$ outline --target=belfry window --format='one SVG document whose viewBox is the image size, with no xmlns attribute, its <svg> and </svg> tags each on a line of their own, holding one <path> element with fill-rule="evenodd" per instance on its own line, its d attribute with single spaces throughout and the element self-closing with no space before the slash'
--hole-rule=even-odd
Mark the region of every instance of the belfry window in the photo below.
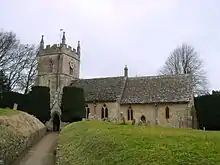
<svg viewBox="0 0 220 165">
<path fill-rule="evenodd" d="M 53 72 L 54 66 L 53 62 L 50 58 L 49 65 L 49 72 Z"/>
<path fill-rule="evenodd" d="M 167 106 L 166 105 L 165 111 L 166 119 L 169 119 L 170 117 L 169 107 Z"/>
<path fill-rule="evenodd" d="M 108 109 L 106 105 L 107 104 L 104 104 L 101 110 L 101 119 L 108 118 Z"/>
<path fill-rule="evenodd" d="M 70 61 L 69 64 L 69 74 L 72 75 L 73 75 L 74 64 L 73 61 Z"/>
<path fill-rule="evenodd" d="M 70 65 L 69 70 L 69 74 L 72 75 L 73 75 L 73 69 Z"/>
<path fill-rule="evenodd" d="M 133 110 L 131 106 L 130 105 L 127 111 L 127 119 L 129 120 L 133 120 Z"/>
</svg>

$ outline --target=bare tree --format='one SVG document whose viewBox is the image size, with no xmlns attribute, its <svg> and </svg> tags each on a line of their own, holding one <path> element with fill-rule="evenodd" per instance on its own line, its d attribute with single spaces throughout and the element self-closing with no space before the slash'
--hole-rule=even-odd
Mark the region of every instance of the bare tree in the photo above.
<svg viewBox="0 0 220 165">
<path fill-rule="evenodd" d="M 20 44 L 18 49 L 17 50 L 13 52 L 13 61 L 7 65 L 6 64 L 6 68 L 7 68 L 5 72 L 7 73 L 9 80 L 11 89 L 12 89 L 15 91 L 19 91 L 23 93 L 25 93 L 29 92 L 30 87 L 33 85 L 36 75 L 37 60 L 36 59 L 37 50 L 35 46 L 33 45 L 24 45 Z"/>
<path fill-rule="evenodd" d="M 32 85 L 35 79 L 36 74 L 36 70 L 37 60 L 36 61 L 37 50 L 36 46 L 32 45 L 27 45 L 21 44 L 19 40 L 17 39 L 15 34 L 12 32 L 2 32 L 4 31 L 0 32 L 0 69 L 5 73 L 8 78 L 9 85 L 11 90 L 27 93 Z"/>
<path fill-rule="evenodd" d="M 23 91 L 24 93 L 25 94 L 29 92 L 31 88 L 34 84 L 36 79 L 37 71 L 37 53 L 39 49 L 34 46 L 34 45 L 29 48 L 27 56 L 27 64 L 24 70 L 22 71 L 21 76 L 21 80 L 17 83 L 19 90 Z"/>
<path fill-rule="evenodd" d="M 206 74 L 204 70 L 204 64 L 202 60 L 200 59 L 198 54 L 192 46 L 186 44 L 182 44 L 182 45 L 176 48 L 170 55 L 167 59 L 164 65 L 160 70 L 160 74 L 167 75 L 187 74 L 190 74 L 192 78 L 192 85 L 194 90 L 194 94 L 200 95 L 203 94 L 207 93 L 208 89 L 208 80 Z"/>
<path fill-rule="evenodd" d="M 23 71 L 26 67 L 28 63 L 27 55 L 28 53 L 25 45 L 18 44 L 20 45 L 16 48 L 18 49 L 14 49 L 13 52 L 10 52 L 10 55 L 13 60 L 8 62 L 6 65 L 4 65 L 3 69 L 7 75 L 9 80 L 9 82 L 11 89 L 15 90 L 18 82 L 21 80 L 21 75 Z"/>
<path fill-rule="evenodd" d="M 17 49 L 19 42 L 16 38 L 16 35 L 12 32 L 8 32 L 0 31 L 0 68 L 4 67 L 7 63 L 13 61 L 13 58 L 11 52 L 15 51 L 13 50 L 16 49 Z"/>
<path fill-rule="evenodd" d="M 1 70 L 0 71 L 0 96 L 2 92 L 9 91 L 11 90 L 9 86 L 8 79 L 4 72 Z"/>
</svg>

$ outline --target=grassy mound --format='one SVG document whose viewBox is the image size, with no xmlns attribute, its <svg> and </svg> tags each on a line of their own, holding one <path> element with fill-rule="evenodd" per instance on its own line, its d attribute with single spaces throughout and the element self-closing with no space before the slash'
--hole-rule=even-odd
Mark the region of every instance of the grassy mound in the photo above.
<svg viewBox="0 0 220 165">
<path fill-rule="evenodd" d="M 44 132 L 43 130 L 45 130 L 45 126 L 37 119 L 33 116 L 28 114 L 27 113 L 16 110 L 4 109 L 0 109 L 0 160 L 3 160 L 6 165 L 11 163 L 12 162 L 28 147 L 29 147 L 36 138 L 38 136 Z"/>
<path fill-rule="evenodd" d="M 9 109 L 4 109 L 0 108 L 0 116 L 10 116 L 18 113 L 21 111 Z"/>
<path fill-rule="evenodd" d="M 154 127 L 123 125 L 119 125 L 110 123 L 92 122 L 85 121 L 87 122 L 80 122 L 71 124 L 67 126 L 61 131 L 57 154 L 57 164 L 60 165 L 149 165 L 216 165 L 220 164 L 220 132 L 212 132 L 196 130 L 170 128 Z"/>
</svg>

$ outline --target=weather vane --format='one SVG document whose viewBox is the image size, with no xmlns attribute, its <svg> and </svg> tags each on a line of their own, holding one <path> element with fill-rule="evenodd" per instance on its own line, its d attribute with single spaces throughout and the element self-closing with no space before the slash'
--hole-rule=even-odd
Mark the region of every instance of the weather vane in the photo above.
<svg viewBox="0 0 220 165">
<path fill-rule="evenodd" d="M 63 29 L 60 29 L 60 44 L 62 41 L 61 42 L 62 39 L 62 33 Z"/>
</svg>

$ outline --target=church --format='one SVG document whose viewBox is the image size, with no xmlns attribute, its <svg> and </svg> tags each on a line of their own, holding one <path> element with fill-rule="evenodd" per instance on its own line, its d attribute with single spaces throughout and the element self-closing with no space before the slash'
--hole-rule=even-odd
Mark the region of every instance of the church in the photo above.
<svg viewBox="0 0 220 165">
<path fill-rule="evenodd" d="M 187 127 L 192 128 L 193 123 L 191 109 L 193 105 L 193 92 L 191 84 L 191 79 L 189 75 L 176 75 L 172 76 L 168 75 L 134 77 L 129 77 L 129 71 L 127 66 L 124 67 L 124 74 L 119 76 L 111 77 L 105 77 L 86 79 L 80 79 L 79 76 L 81 51 L 80 42 L 78 41 L 76 49 L 66 44 L 66 39 L 65 32 L 63 32 L 62 40 L 60 44 L 48 45 L 44 46 L 44 35 L 40 42 L 40 49 L 37 57 L 38 59 L 38 73 L 36 81 L 36 85 L 43 86 L 47 86 L 50 88 L 51 100 L 51 110 L 55 102 L 60 103 L 63 86 L 70 86 L 81 87 L 84 89 L 86 118 L 93 116 L 96 120 L 101 119 L 118 120 L 122 114 L 127 122 L 134 120 L 137 121 L 146 121 L 152 125 L 157 125 L 175 127 Z M 60 111 L 58 115 L 62 115 Z"/>
</svg>

